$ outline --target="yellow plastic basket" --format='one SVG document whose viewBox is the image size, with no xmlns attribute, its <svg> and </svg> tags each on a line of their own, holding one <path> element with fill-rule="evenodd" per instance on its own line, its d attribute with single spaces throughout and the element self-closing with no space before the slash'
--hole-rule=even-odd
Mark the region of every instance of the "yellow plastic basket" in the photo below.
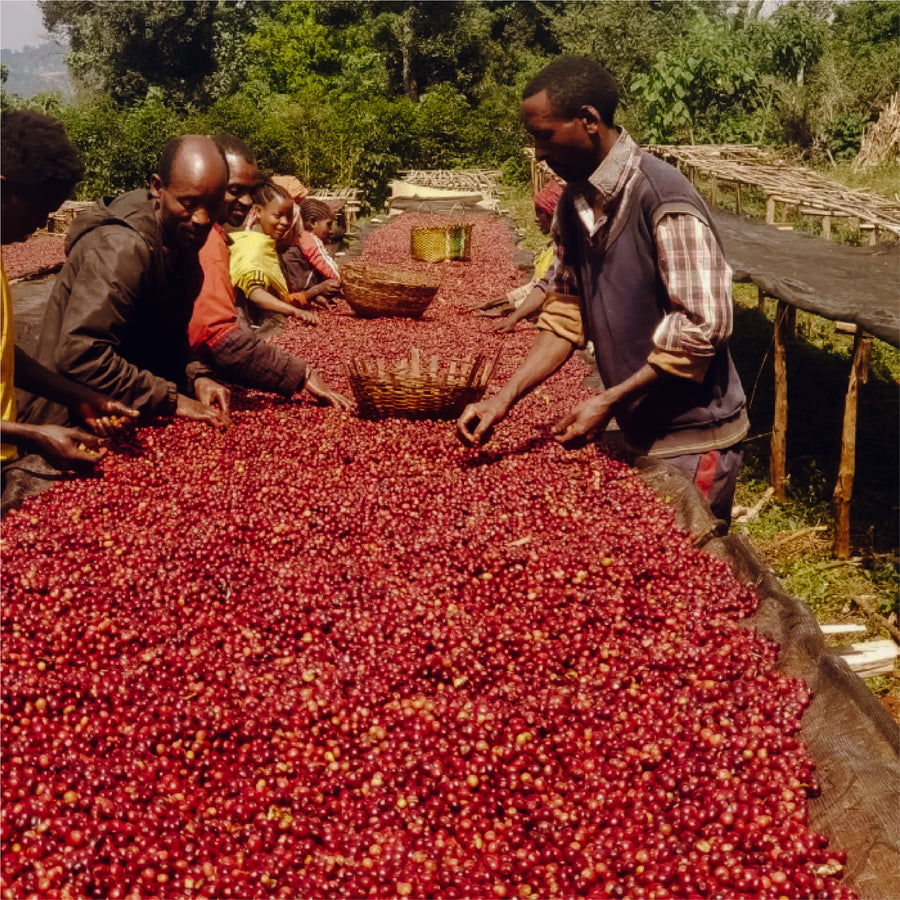
<svg viewBox="0 0 900 900">
<path fill-rule="evenodd" d="M 411 232 L 411 254 L 414 259 L 427 262 L 439 262 L 447 260 L 471 260 L 471 245 L 472 225 L 458 223 L 438 226 L 421 226 L 413 228 Z"/>
</svg>

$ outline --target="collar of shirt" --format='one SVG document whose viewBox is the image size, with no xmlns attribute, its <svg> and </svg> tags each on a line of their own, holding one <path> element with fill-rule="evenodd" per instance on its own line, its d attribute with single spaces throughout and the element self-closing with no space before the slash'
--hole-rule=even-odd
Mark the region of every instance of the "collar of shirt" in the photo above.
<svg viewBox="0 0 900 900">
<path fill-rule="evenodd" d="M 620 130 L 619 135 L 611 150 L 582 186 L 576 188 L 573 198 L 574 205 L 580 219 L 589 235 L 594 238 L 602 227 L 607 224 L 609 217 L 606 211 L 612 201 L 620 194 L 628 180 L 634 174 L 636 157 L 638 146 L 624 128 Z M 595 212 L 594 196 L 599 198 L 600 213 Z"/>
</svg>

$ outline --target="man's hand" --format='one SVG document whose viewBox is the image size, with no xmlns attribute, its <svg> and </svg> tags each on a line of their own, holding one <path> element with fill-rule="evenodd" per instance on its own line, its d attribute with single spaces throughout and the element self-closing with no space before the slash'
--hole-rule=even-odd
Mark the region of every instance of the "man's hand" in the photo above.
<svg viewBox="0 0 900 900">
<path fill-rule="evenodd" d="M 577 445 L 583 442 L 593 439 L 603 433 L 614 415 L 613 401 L 608 392 L 603 392 L 583 402 L 569 414 L 554 425 L 551 431 L 557 441 L 563 444 Z"/>
<path fill-rule="evenodd" d="M 230 424 L 228 417 L 230 406 L 230 389 L 210 378 L 200 377 L 195 380 L 194 391 L 196 399 L 203 405 L 216 407 L 220 409 Z"/>
<path fill-rule="evenodd" d="M 91 471 L 96 464 L 106 453 L 96 436 L 79 428 L 70 428 L 54 425 L 33 426 L 28 442 L 32 448 L 58 469 L 86 473 Z"/>
<path fill-rule="evenodd" d="M 330 388 L 324 381 L 317 371 L 309 368 L 305 385 L 305 389 L 320 403 L 341 409 L 348 410 L 352 408 L 352 402 L 346 397 Z"/>
<path fill-rule="evenodd" d="M 93 391 L 87 391 L 85 397 L 70 408 L 71 414 L 85 423 L 96 436 L 108 438 L 113 437 L 128 430 L 139 416 L 139 412 L 115 400 Z"/>
<path fill-rule="evenodd" d="M 493 427 L 504 419 L 508 413 L 510 406 L 502 401 L 496 394 L 489 399 L 470 404 L 465 409 L 457 421 L 457 435 L 464 444 L 468 446 L 482 445 L 490 440 L 493 431 Z"/>
<path fill-rule="evenodd" d="M 513 314 L 492 324 L 489 330 L 495 333 L 509 333 L 515 330 L 515 329 L 521 318 Z"/>
<path fill-rule="evenodd" d="M 208 405 L 178 393 L 175 416 L 207 422 L 215 427 L 223 430 L 228 427 L 231 423 L 228 413 L 217 406 Z"/>
</svg>

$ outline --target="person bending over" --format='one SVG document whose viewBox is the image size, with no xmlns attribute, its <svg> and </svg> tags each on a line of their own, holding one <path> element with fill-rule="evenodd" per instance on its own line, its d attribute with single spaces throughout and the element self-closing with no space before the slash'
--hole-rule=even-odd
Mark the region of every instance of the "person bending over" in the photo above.
<svg viewBox="0 0 900 900">
<path fill-rule="evenodd" d="M 538 323 L 538 333 L 528 357 L 498 393 L 465 409 L 456 426 L 464 444 L 481 444 L 520 399 L 555 372 L 587 337 L 592 340 L 604 389 L 576 407 L 553 428 L 557 439 L 564 444 L 600 436 L 614 416 L 632 451 L 670 464 L 690 477 L 717 516 L 728 523 L 741 456 L 740 443 L 749 428 L 744 393 L 727 346 L 732 329 L 731 272 L 704 200 L 678 170 L 642 150 L 624 130 L 613 125 L 618 93 L 611 75 L 591 59 L 564 56 L 543 69 L 524 89 L 522 107 L 524 126 L 535 140 L 535 156 L 568 183 L 556 211 L 554 232 L 558 263 Z"/>
<path fill-rule="evenodd" d="M 225 225 L 238 228 L 244 224 L 253 206 L 253 196 L 260 182 L 254 154 L 244 142 L 232 135 L 214 138 L 228 163 L 228 181 L 219 220 L 212 229 L 200 255 L 204 278 L 188 329 L 190 345 L 214 370 L 231 383 L 279 394 L 289 399 L 296 393 L 304 389 L 318 401 L 344 409 L 351 407 L 350 401 L 327 385 L 318 372 L 299 358 L 259 338 L 251 328 L 239 321 L 235 293 L 230 274 L 231 238 L 225 231 Z M 235 231 L 233 237 L 246 232 Z"/>
<path fill-rule="evenodd" d="M 229 391 L 212 377 L 212 371 L 189 352 L 186 329 L 194 300 L 203 282 L 198 255 L 222 206 L 227 174 L 226 160 L 209 137 L 188 135 L 170 140 L 164 148 L 157 173 L 150 179 L 150 192 L 133 190 L 106 204 L 101 202 L 75 219 L 67 236 L 67 258 L 50 295 L 39 339 L 37 360 L 50 369 L 115 399 L 147 416 L 175 416 L 206 421 L 218 427 L 228 426 Z M 23 412 L 24 421 L 65 423 L 69 417 L 68 409 L 33 397 Z"/>
<path fill-rule="evenodd" d="M 535 259 L 533 276 L 530 282 L 512 290 L 506 296 L 507 302 L 513 306 L 513 311 L 494 328 L 499 333 L 507 333 L 514 330 L 519 321 L 536 315 L 540 310 L 546 297 L 555 259 L 555 248 L 552 238 L 545 248 Z M 533 198 L 535 214 L 535 223 L 543 235 L 549 235 L 557 203 L 562 193 L 562 188 L 556 180 L 550 180 Z"/>
<path fill-rule="evenodd" d="M 262 179 L 254 189 L 253 204 L 244 229 L 231 233 L 230 276 L 238 297 L 245 298 L 251 306 L 247 317 L 254 321 L 272 312 L 301 320 L 304 324 L 315 325 L 318 321 L 316 315 L 304 307 L 309 304 L 310 297 L 303 291 L 293 292 L 289 290 L 276 245 L 291 229 L 294 204 L 287 190 L 270 179 Z"/>
<path fill-rule="evenodd" d="M 0 355 L 2 391 L 2 442 L 0 458 L 4 466 L 17 459 L 20 450 L 39 454 L 60 470 L 90 470 L 103 453 L 100 439 L 116 435 L 139 413 L 129 407 L 59 375 L 43 366 L 15 344 L 11 294 L 6 274 L 0 260 L 0 290 L 2 294 L 2 333 Z M 61 122 L 30 109 L 3 112 L 0 122 L 0 143 L 2 147 L 2 191 L 0 195 L 0 241 L 5 244 L 23 241 L 60 206 L 83 176 L 83 168 L 76 150 L 69 141 Z M 48 398 L 67 407 L 71 420 L 85 425 L 91 430 L 48 424 L 29 424 L 16 421 L 17 407 L 15 388 Z"/>
</svg>

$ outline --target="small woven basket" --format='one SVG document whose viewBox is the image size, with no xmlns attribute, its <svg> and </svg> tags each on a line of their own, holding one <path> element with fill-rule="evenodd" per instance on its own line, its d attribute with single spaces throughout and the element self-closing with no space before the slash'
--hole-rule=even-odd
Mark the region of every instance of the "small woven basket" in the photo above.
<svg viewBox="0 0 900 900">
<path fill-rule="evenodd" d="M 438 262 L 448 260 L 471 260 L 471 246 L 472 224 L 457 224 L 438 226 L 424 226 L 416 227 L 411 230 L 411 254 L 414 259 L 427 262 Z"/>
<path fill-rule="evenodd" d="M 385 316 L 419 317 L 432 302 L 440 286 L 436 279 L 421 273 L 373 263 L 356 262 L 341 266 L 341 278 L 344 297 L 357 315 L 366 318 Z"/>
<path fill-rule="evenodd" d="M 358 406 L 359 415 L 364 418 L 377 419 L 396 417 L 418 420 L 425 419 L 446 419 L 458 417 L 469 403 L 479 400 L 484 394 L 493 373 L 497 360 L 490 361 L 481 354 L 473 360 L 452 360 L 444 367 L 435 355 L 424 365 L 420 349 L 412 348 L 410 357 L 389 368 L 384 361 L 361 357 L 348 362 L 346 366 L 349 381 Z"/>
</svg>

